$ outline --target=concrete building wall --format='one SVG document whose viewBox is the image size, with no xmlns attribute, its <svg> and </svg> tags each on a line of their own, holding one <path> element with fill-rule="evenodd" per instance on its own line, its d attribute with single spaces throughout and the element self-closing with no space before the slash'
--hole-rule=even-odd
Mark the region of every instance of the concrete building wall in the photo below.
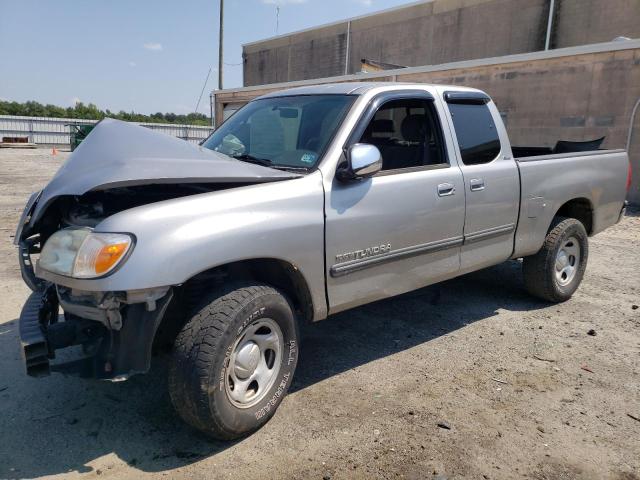
<svg viewBox="0 0 640 480">
<path fill-rule="evenodd" d="M 431 0 L 407 6 L 245 45 L 243 49 L 245 86 L 325 77 L 359 72 L 361 58 L 398 65 L 413 66 L 427 65 L 537 51 L 544 49 L 550 0 Z M 564 47 L 609 41 L 618 36 L 640 37 L 640 0 L 556 0 L 551 47 Z M 347 63 L 347 43 L 349 51 Z"/>
<path fill-rule="evenodd" d="M 460 2 L 440 0 L 393 11 L 387 14 L 367 17 L 353 21 L 351 25 L 351 51 L 349 72 L 354 73 L 360 69 L 360 60 L 364 58 L 406 66 L 429 65 L 471 59 L 506 55 L 543 49 L 548 9 L 546 0 L 499 0 L 466 2 L 466 6 L 459 8 Z"/>
<path fill-rule="evenodd" d="M 512 142 L 516 145 L 553 146 L 557 140 L 588 140 L 605 136 L 604 148 L 625 148 L 633 106 L 640 97 L 640 40 L 573 48 L 433 66 L 387 71 L 383 74 L 354 75 L 319 79 L 312 83 L 325 83 L 336 81 L 374 80 L 463 85 L 482 89 L 491 95 L 502 114 Z M 221 121 L 224 107 L 229 104 L 236 106 L 268 92 L 311 82 L 295 82 L 287 84 L 236 89 L 215 92 L 216 122 Z M 630 199 L 640 206 L 640 112 L 635 122 L 633 140 L 630 155 L 634 173 L 634 179 Z"/>
<path fill-rule="evenodd" d="M 598 53 L 525 62 L 404 75 L 400 79 L 409 82 L 465 85 L 486 91 L 493 99 L 499 108 L 513 144 L 554 146 L 557 140 L 583 141 L 606 136 L 603 148 L 625 148 L 631 112 L 636 99 L 640 97 L 640 49 L 608 53 Z"/>
<path fill-rule="evenodd" d="M 634 38 L 640 38 L 640 0 L 556 0 L 556 14 L 554 18 L 555 26 L 553 33 L 553 46 L 557 48 L 610 41 L 619 36 Z"/>
</svg>

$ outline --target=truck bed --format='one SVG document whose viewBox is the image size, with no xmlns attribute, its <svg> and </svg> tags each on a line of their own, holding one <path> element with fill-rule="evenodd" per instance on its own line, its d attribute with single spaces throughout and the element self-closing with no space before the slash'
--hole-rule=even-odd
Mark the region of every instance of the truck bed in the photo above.
<svg viewBox="0 0 640 480">
<path fill-rule="evenodd" d="M 629 164 L 626 150 L 600 150 L 516 157 L 521 183 L 519 220 L 515 238 L 513 259 L 536 253 L 542 245 L 549 225 L 556 214 L 568 201 L 573 200 L 576 208 L 582 208 L 591 221 L 587 228 L 589 235 L 594 235 L 617 222 L 624 204 L 626 191 L 625 186 Z M 514 153 L 519 150 L 516 146 Z"/>
</svg>

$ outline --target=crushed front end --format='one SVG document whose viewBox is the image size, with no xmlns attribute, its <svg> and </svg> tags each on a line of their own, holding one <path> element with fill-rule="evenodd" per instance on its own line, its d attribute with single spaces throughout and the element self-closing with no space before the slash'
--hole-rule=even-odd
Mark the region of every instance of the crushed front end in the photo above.
<svg viewBox="0 0 640 480">
<path fill-rule="evenodd" d="M 172 297 L 171 289 L 142 292 L 117 292 L 102 293 L 88 292 L 78 292 L 62 286 L 48 283 L 44 289 L 34 291 L 27 300 L 20 315 L 19 335 L 27 374 L 34 376 L 44 376 L 53 371 L 93 378 L 116 380 L 123 380 L 136 373 L 144 373 L 149 370 L 154 336 Z M 61 307 L 64 314 L 58 315 Z M 63 354 L 58 359 L 56 353 Z"/>
<path fill-rule="evenodd" d="M 183 311 L 194 301 L 183 285 L 192 280 L 191 275 L 172 275 L 162 255 L 171 256 L 175 243 L 163 247 L 158 241 L 165 236 L 172 240 L 171 212 L 167 218 L 138 217 L 140 211 L 153 204 L 170 204 L 191 197 L 251 185 L 301 177 L 299 173 L 278 170 L 237 160 L 218 152 L 129 123 L 106 119 L 101 121 L 67 160 L 41 192 L 32 195 L 20 219 L 14 241 L 18 249 L 22 277 L 33 292 L 24 306 L 20 320 L 20 336 L 27 370 L 30 375 L 41 375 L 58 370 L 99 378 L 120 379 L 148 370 L 152 345 L 162 348 L 171 344 L 184 319 Z M 183 263 L 173 258 L 173 266 L 178 269 Z"/>
<path fill-rule="evenodd" d="M 19 333 L 22 353 L 27 373 L 32 376 L 44 376 L 53 371 L 100 379 L 123 380 L 134 374 L 147 372 L 150 366 L 154 338 L 173 295 L 173 289 L 169 287 L 124 291 L 88 291 L 77 288 L 77 276 L 85 275 L 85 281 L 93 275 L 86 267 L 93 262 L 105 271 L 92 272 L 98 277 L 108 275 L 119 259 L 110 264 L 115 255 L 126 255 L 126 251 L 109 250 L 109 245 L 95 244 L 95 238 L 105 238 L 116 241 L 122 236 L 94 232 L 94 227 L 108 213 L 93 197 L 89 209 L 86 198 L 64 198 L 52 205 L 43 220 L 34 225 L 30 223 L 33 210 L 38 202 L 39 194 L 34 194 L 28 203 L 18 225 L 15 240 L 17 245 L 22 278 L 33 291 L 24 305 L 19 320 Z M 82 256 L 85 262 L 73 261 L 74 272 L 55 271 L 56 268 L 64 270 L 60 265 L 72 247 L 74 234 L 83 245 L 93 242 Z M 53 243 L 58 252 L 47 253 Z M 41 268 L 48 263 L 48 268 Z"/>
</svg>

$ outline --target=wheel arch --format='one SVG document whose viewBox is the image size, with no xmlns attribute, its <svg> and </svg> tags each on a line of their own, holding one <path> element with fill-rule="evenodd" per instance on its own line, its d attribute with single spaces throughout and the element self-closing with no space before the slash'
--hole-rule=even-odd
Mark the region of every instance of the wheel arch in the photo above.
<svg viewBox="0 0 640 480">
<path fill-rule="evenodd" d="M 275 258 L 252 258 L 225 263 L 205 270 L 193 276 L 181 285 L 174 288 L 175 292 L 174 298 L 156 332 L 154 340 L 154 347 L 156 351 L 170 348 L 178 333 L 193 310 L 199 307 L 204 297 L 213 290 L 220 287 L 225 281 L 235 281 L 250 280 L 257 281 L 270 285 L 285 294 L 291 303 L 297 319 L 302 322 L 310 322 L 314 320 L 314 300 L 308 283 L 304 275 L 298 267 L 287 261 Z"/>
<path fill-rule="evenodd" d="M 203 272 L 204 275 L 219 274 L 234 280 L 256 280 L 272 286 L 283 292 L 291 302 L 300 320 L 311 321 L 314 316 L 314 306 L 313 299 L 309 285 L 302 271 L 292 263 L 278 258 L 253 258 L 224 264 Z"/>
<path fill-rule="evenodd" d="M 552 218 L 551 222 L 548 227 L 547 231 L 549 231 L 553 228 L 554 220 L 558 217 L 573 218 L 581 222 L 590 236 L 592 234 L 594 225 L 594 207 L 592 202 L 588 198 L 582 197 L 577 197 L 563 203 L 557 210 Z"/>
</svg>

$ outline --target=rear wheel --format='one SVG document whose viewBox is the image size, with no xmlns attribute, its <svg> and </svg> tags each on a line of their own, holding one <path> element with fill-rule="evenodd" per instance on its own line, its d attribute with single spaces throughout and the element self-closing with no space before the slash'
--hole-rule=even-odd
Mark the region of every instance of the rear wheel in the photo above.
<svg viewBox="0 0 640 480">
<path fill-rule="evenodd" d="M 532 295 L 551 302 L 562 302 L 568 300 L 577 289 L 582 280 L 588 259 L 588 235 L 582 223 L 575 219 L 569 218 L 558 218 L 546 237 L 543 246 L 537 254 L 523 258 L 523 270 L 525 287 Z"/>
<path fill-rule="evenodd" d="M 169 391 L 174 408 L 184 420 L 201 431 L 220 439 L 231 439 L 241 437 L 258 429 L 273 416 L 291 383 L 297 362 L 298 350 L 298 330 L 293 311 L 287 299 L 279 292 L 270 286 L 254 283 L 243 283 L 228 287 L 213 294 L 187 323 L 178 335 L 169 372 Z"/>
</svg>

